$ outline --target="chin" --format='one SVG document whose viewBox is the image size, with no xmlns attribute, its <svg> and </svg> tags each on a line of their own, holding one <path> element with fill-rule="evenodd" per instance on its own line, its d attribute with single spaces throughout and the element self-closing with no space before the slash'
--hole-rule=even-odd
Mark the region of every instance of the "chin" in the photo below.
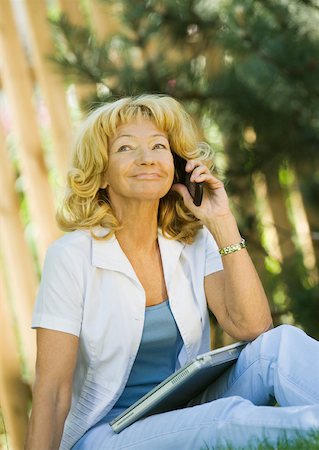
<svg viewBox="0 0 319 450">
<path fill-rule="evenodd" d="M 109 190 L 109 196 L 111 203 L 115 203 L 118 201 L 128 201 L 132 200 L 139 201 L 154 201 L 152 202 L 158 201 L 162 198 L 165 197 L 170 190 L 170 186 L 150 186 L 145 185 L 142 187 L 141 185 L 137 190 L 135 185 L 134 187 L 128 185 L 125 189 L 112 192 L 112 190 Z"/>
<path fill-rule="evenodd" d="M 153 194 L 155 195 L 150 194 L 148 195 L 144 193 L 143 194 L 135 196 L 132 197 L 136 199 L 136 200 L 145 201 L 159 201 L 164 195 L 162 196 L 158 194 Z"/>
<path fill-rule="evenodd" d="M 136 198 L 137 198 L 141 200 L 159 200 L 165 196 L 169 191 L 169 189 L 162 189 L 154 191 L 146 189 L 141 190 L 143 191 L 138 192 L 137 191 L 135 196 L 132 191 L 131 194 Z"/>
</svg>

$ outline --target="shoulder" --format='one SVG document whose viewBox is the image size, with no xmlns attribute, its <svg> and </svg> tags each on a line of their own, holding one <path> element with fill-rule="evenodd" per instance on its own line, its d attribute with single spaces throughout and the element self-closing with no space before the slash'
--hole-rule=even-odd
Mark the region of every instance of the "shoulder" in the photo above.
<svg viewBox="0 0 319 450">
<path fill-rule="evenodd" d="M 76 230 L 67 233 L 60 237 L 50 244 L 49 249 L 67 248 L 70 249 L 80 249 L 78 250 L 84 249 L 89 245 L 92 238 L 88 230 Z"/>
<path fill-rule="evenodd" d="M 91 249 L 91 244 L 92 238 L 89 231 L 83 230 L 77 230 L 65 234 L 50 244 L 47 250 L 46 259 L 46 265 L 49 262 L 59 263 L 71 265 L 75 263 L 77 267 L 81 262 L 90 261 Z"/>
</svg>

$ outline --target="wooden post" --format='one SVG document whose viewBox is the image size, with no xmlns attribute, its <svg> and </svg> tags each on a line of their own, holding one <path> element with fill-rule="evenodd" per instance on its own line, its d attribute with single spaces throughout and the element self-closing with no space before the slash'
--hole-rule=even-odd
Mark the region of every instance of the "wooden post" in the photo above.
<svg viewBox="0 0 319 450">
<path fill-rule="evenodd" d="M 315 174 L 319 172 L 318 164 L 312 161 L 304 159 L 303 161 L 298 162 L 298 164 L 294 167 L 296 175 L 297 183 L 301 192 L 304 208 L 310 230 L 310 235 L 312 238 L 312 243 L 317 269 L 319 271 L 319 213 L 318 208 L 315 208 L 313 201 L 309 201 L 302 188 L 303 184 L 308 184 L 310 179 L 315 187 Z"/>
<path fill-rule="evenodd" d="M 54 47 L 47 16 L 46 4 L 44 0 L 30 1 L 24 0 L 28 19 L 30 25 L 29 29 L 32 40 L 32 48 L 36 75 L 39 81 L 46 105 L 48 109 L 51 121 L 52 134 L 54 143 L 56 165 L 61 176 L 65 178 L 67 167 L 69 162 L 68 157 L 70 150 L 72 125 L 67 105 L 65 87 L 62 79 L 62 75 L 57 74 L 57 67 L 48 61 L 48 56 L 54 55 Z"/>
<path fill-rule="evenodd" d="M 85 20 L 81 6 L 81 2 L 78 0 L 59 0 L 59 4 L 62 12 L 67 16 L 69 20 L 73 25 L 80 26 L 86 26 Z M 83 106 L 86 102 L 89 97 L 95 95 L 96 91 L 96 85 L 91 83 L 80 83 L 82 82 L 76 84 L 76 93 L 79 103 L 80 108 L 84 110 Z"/>
<path fill-rule="evenodd" d="M 18 450 L 22 449 L 26 434 L 28 419 L 28 410 L 31 397 L 31 392 L 29 387 L 22 381 L 18 347 L 16 338 L 14 332 L 14 325 L 11 312 L 9 307 L 8 300 L 4 287 L 4 280 L 2 268 L 0 266 L 0 315 L 1 319 L 0 336 L 0 388 L 1 408 L 7 433 L 7 437 L 10 444 L 10 448 Z"/>
<path fill-rule="evenodd" d="M 30 382 L 34 377 L 35 353 L 35 333 L 31 329 L 31 320 L 33 305 L 35 299 L 37 286 L 37 280 L 34 263 L 25 239 L 23 227 L 20 217 L 19 204 L 18 196 L 15 190 L 15 179 L 5 146 L 3 133 L 0 126 L 0 157 L 2 168 L 0 180 L 0 192 L 5 194 L 0 196 L 0 243 L 1 251 L 5 264 L 8 281 L 15 308 L 15 314 L 18 326 L 18 330 L 23 349 L 23 354 L 28 368 Z"/>
<path fill-rule="evenodd" d="M 84 26 L 85 24 L 85 20 L 81 3 L 81 1 L 77 0 L 59 0 L 59 2 L 58 2 L 62 12 L 67 15 L 69 19 L 72 23 L 73 24 L 77 26 Z"/>
<path fill-rule="evenodd" d="M 296 252 L 296 248 L 292 238 L 293 234 L 293 228 L 288 216 L 286 202 L 282 188 L 279 182 L 279 176 L 277 171 L 273 171 L 272 173 L 265 173 L 265 177 L 268 195 L 268 200 L 272 215 L 274 219 L 274 224 L 276 228 L 280 249 L 284 261 L 288 261 L 293 258 Z"/>
<path fill-rule="evenodd" d="M 109 36 L 116 33 L 119 29 L 121 25 L 119 19 L 120 10 L 121 6 L 119 3 L 109 2 L 111 3 L 103 3 L 99 0 L 90 0 L 90 4 L 92 25 L 92 30 L 95 31 L 97 38 L 102 41 L 106 39 Z"/>
<path fill-rule="evenodd" d="M 311 231 L 307 216 L 304 200 L 299 187 L 300 185 L 295 172 L 294 175 L 294 182 L 290 188 L 290 193 L 291 211 L 300 248 L 300 250 L 303 256 L 304 266 L 308 269 L 309 273 L 313 278 L 314 283 L 318 284 L 318 263 L 319 261 L 316 257 L 315 248 L 311 236 Z"/>
<path fill-rule="evenodd" d="M 55 220 L 55 209 L 52 192 L 48 180 L 48 174 L 46 169 L 33 100 L 33 92 L 25 57 L 17 32 L 11 8 L 11 0 L 1 0 L 0 27 L 0 54 L 4 62 L 1 67 L 3 82 L 12 110 L 16 134 L 19 139 L 19 147 L 22 171 L 23 171 L 31 214 L 36 227 L 38 249 L 41 262 L 43 261 L 46 250 L 50 242 L 61 234 L 58 229 Z"/>
<path fill-rule="evenodd" d="M 253 184 L 257 199 L 256 206 L 257 211 L 259 220 L 262 226 L 266 239 L 265 246 L 270 256 L 281 263 L 282 263 L 283 259 L 282 254 L 280 248 L 278 237 L 277 230 L 275 226 L 275 222 L 268 200 L 268 194 L 267 187 L 264 174 L 258 172 L 253 177 Z"/>
</svg>

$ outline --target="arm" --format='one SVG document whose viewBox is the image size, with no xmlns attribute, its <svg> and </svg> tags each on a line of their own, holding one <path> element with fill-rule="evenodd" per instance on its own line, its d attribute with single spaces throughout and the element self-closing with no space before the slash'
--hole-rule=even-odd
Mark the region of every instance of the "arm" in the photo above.
<svg viewBox="0 0 319 450">
<path fill-rule="evenodd" d="M 77 336 L 67 333 L 41 328 L 37 328 L 37 350 L 36 373 L 35 381 L 33 387 L 33 402 L 25 446 L 25 450 L 58 450 L 62 435 L 65 420 L 70 408 L 73 376 L 77 358 L 78 340 Z"/>
<path fill-rule="evenodd" d="M 225 331 L 237 339 L 251 340 L 272 326 L 272 320 L 267 299 L 259 278 L 246 249 L 233 253 L 223 257 L 224 270 L 207 276 L 205 280 L 205 290 L 208 307 L 214 314 Z M 212 175 L 207 167 L 199 161 L 189 160 L 186 166 L 186 171 L 192 172 L 191 181 L 204 182 L 204 194 L 202 204 L 198 207 L 194 205 L 192 199 L 185 186 L 178 184 L 173 185 L 172 189 L 178 192 L 183 197 L 184 203 L 188 208 L 207 228 L 214 238 L 219 248 L 239 243 L 241 238 L 235 219 L 230 210 L 227 195 L 222 182 Z"/>
<path fill-rule="evenodd" d="M 272 320 L 268 303 L 263 287 L 250 257 L 246 249 L 241 250 L 223 257 L 223 262 L 224 270 L 208 275 L 205 279 L 205 290 L 207 301 L 209 308 L 214 314 L 218 322 L 227 333 L 237 339 L 252 340 L 260 334 L 272 327 Z M 214 220 L 211 224 L 207 222 L 207 227 L 215 239 L 219 248 L 240 242 L 241 239 L 234 216 L 230 213 L 219 220 Z"/>
</svg>

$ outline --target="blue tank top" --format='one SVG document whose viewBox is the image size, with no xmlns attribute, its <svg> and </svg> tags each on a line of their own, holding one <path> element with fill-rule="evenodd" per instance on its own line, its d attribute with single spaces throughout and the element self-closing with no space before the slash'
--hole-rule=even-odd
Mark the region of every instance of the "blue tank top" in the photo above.
<svg viewBox="0 0 319 450">
<path fill-rule="evenodd" d="M 169 305 L 168 300 L 157 305 L 146 307 L 144 325 L 142 337 L 139 349 L 124 390 L 111 411 L 103 418 L 103 422 L 109 422 L 118 415 L 174 372 L 178 354 L 181 349 L 183 342 Z"/>
</svg>

